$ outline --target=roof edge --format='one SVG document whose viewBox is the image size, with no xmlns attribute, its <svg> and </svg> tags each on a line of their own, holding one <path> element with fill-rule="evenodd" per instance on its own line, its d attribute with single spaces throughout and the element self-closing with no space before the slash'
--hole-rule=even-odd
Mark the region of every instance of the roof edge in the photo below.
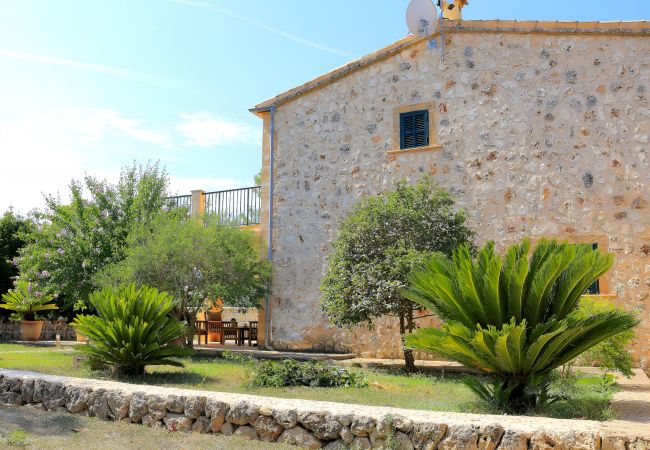
<svg viewBox="0 0 650 450">
<path fill-rule="evenodd" d="M 563 34 L 585 34 L 619 36 L 650 36 L 650 21 L 584 22 L 493 20 L 461 20 L 455 21 L 445 20 L 445 31 L 449 33 L 520 33 Z M 301 96 L 313 90 L 323 87 L 356 71 L 383 60 L 423 41 L 425 39 L 410 35 L 387 46 L 324 74 L 310 81 L 262 102 L 249 109 L 253 114 L 258 115 Z"/>
</svg>

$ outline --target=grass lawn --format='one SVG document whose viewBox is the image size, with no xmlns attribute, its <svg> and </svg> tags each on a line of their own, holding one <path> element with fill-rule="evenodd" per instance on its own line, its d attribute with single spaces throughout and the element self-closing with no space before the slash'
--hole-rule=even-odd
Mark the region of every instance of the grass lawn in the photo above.
<svg viewBox="0 0 650 450">
<path fill-rule="evenodd" d="M 147 368 L 148 373 L 143 376 L 118 380 L 133 383 L 250 394 L 284 398 L 295 398 L 416 409 L 461 412 L 492 412 L 489 406 L 479 403 L 475 395 L 461 382 L 461 377 L 448 375 L 420 374 L 407 375 L 383 371 L 355 369 L 364 373 L 368 380 L 368 387 L 360 388 L 349 387 L 337 388 L 298 387 L 277 388 L 273 387 L 253 388 L 246 385 L 249 375 L 247 367 L 237 362 L 216 358 L 197 357 L 185 359 L 185 369 L 163 366 L 152 366 Z M 0 344 L 0 367 L 61 375 L 87 378 L 118 379 L 111 373 L 91 371 L 85 365 L 73 364 L 75 350 L 69 347 L 58 348 L 29 346 L 13 344 Z M 579 379 L 577 385 L 578 396 L 569 402 L 559 402 L 542 414 L 554 417 L 586 417 L 598 420 L 609 419 L 611 414 L 608 407 L 608 397 L 594 393 L 600 381 L 597 377 Z"/>
<path fill-rule="evenodd" d="M 180 433 L 163 432 L 144 426 L 136 426 L 119 422 L 109 422 L 98 419 L 63 413 L 45 412 L 23 407 L 0 407 L 0 449 L 15 449 L 20 448 L 44 450 L 84 450 L 123 449 L 127 450 L 160 449 L 198 450 L 202 449 L 233 450 L 264 450 L 269 448 L 268 443 L 246 440 L 241 438 L 210 434 Z M 295 447 L 274 443 L 273 450 L 295 449 Z"/>
</svg>

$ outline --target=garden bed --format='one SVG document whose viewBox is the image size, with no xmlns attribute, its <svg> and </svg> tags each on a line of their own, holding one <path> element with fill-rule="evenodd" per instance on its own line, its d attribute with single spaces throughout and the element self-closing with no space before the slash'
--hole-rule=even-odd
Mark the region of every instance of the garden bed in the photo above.
<svg viewBox="0 0 650 450">
<path fill-rule="evenodd" d="M 418 374 L 406 376 L 401 371 L 358 369 L 367 379 L 368 385 L 360 388 L 350 387 L 250 387 L 247 383 L 251 371 L 247 365 L 240 362 L 224 359 L 198 357 L 185 359 L 185 368 L 158 366 L 148 367 L 148 373 L 142 376 L 118 378 L 113 373 L 93 371 L 78 361 L 77 352 L 72 348 L 49 348 L 12 344 L 0 344 L 0 367 L 39 372 L 48 374 L 123 381 L 131 383 L 249 394 L 290 399 L 320 400 L 325 399 L 336 402 L 395 407 L 411 409 L 456 412 L 490 413 L 495 411 L 487 405 L 478 402 L 476 397 L 462 382 L 462 375 Z M 600 383 L 599 376 L 581 377 L 577 382 L 578 396 L 569 402 L 557 402 L 552 409 L 536 413 L 559 418 L 587 418 L 599 420 L 612 418 L 608 402 L 609 397 L 595 394 Z"/>
</svg>

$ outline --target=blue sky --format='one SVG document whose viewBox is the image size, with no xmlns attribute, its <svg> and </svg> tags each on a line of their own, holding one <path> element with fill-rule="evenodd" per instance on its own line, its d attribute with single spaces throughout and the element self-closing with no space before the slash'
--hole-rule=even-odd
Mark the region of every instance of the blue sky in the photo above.
<svg viewBox="0 0 650 450">
<path fill-rule="evenodd" d="M 67 0 L 1 0 L 0 11 L 0 211 L 11 205 L 22 211 L 42 205 L 41 192 L 64 193 L 70 178 L 80 178 L 87 172 L 115 180 L 121 166 L 134 161 L 160 160 L 172 177 L 172 190 L 183 194 L 193 188 L 212 190 L 250 185 L 261 164 L 261 121 L 247 111 L 251 106 L 407 35 L 403 16 L 409 0 Z M 592 0 L 562 1 L 471 0 L 463 15 L 467 19 L 599 20 L 650 20 L 650 0 L 618 2 Z"/>
</svg>

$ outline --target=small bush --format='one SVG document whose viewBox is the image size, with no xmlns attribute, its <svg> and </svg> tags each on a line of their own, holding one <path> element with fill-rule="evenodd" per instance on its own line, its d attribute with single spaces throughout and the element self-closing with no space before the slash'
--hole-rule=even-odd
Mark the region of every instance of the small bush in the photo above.
<svg viewBox="0 0 650 450">
<path fill-rule="evenodd" d="M 569 419 L 573 418 L 604 421 L 613 419 L 611 406 L 612 397 L 616 389 L 615 379 L 612 375 L 604 374 L 600 377 L 582 377 L 578 374 L 573 374 L 567 378 L 554 373 L 553 380 L 549 389 L 551 398 L 556 399 L 530 412 L 535 415 L 542 415 L 562 419 Z"/>
<path fill-rule="evenodd" d="M 177 358 L 188 354 L 188 350 L 172 342 L 184 336 L 187 331 L 186 325 L 169 315 L 177 304 L 169 294 L 145 286 L 137 289 L 133 284 L 118 288 L 106 288 L 90 295 L 89 301 L 96 310 L 98 315 L 79 315 L 72 324 L 76 330 L 89 338 L 89 345 L 80 346 L 80 350 L 89 354 L 91 364 L 101 364 L 113 366 L 118 373 L 125 375 L 142 375 L 146 365 L 170 365 L 180 367 L 184 366 Z"/>
<path fill-rule="evenodd" d="M 600 367 L 604 371 L 617 371 L 628 377 L 632 375 L 633 359 L 629 351 L 630 346 L 635 334 L 633 330 L 626 330 L 605 340 L 583 353 L 575 362 L 580 365 Z M 623 309 L 614 305 L 608 301 L 600 300 L 596 297 L 585 296 L 581 300 L 578 308 L 573 315 L 581 319 L 587 318 L 597 313 L 613 311 L 624 311 Z"/>
<path fill-rule="evenodd" d="M 291 359 L 285 359 L 278 361 L 272 360 L 256 361 L 253 366 L 250 386 L 257 387 L 279 387 L 298 386 L 321 387 L 367 387 L 367 381 L 363 374 L 335 366 L 316 361 L 301 362 Z"/>
<path fill-rule="evenodd" d="M 29 442 L 28 435 L 26 431 L 22 429 L 17 429 L 8 433 L 6 437 L 7 444 L 10 446 L 23 447 L 27 446 Z"/>
</svg>

